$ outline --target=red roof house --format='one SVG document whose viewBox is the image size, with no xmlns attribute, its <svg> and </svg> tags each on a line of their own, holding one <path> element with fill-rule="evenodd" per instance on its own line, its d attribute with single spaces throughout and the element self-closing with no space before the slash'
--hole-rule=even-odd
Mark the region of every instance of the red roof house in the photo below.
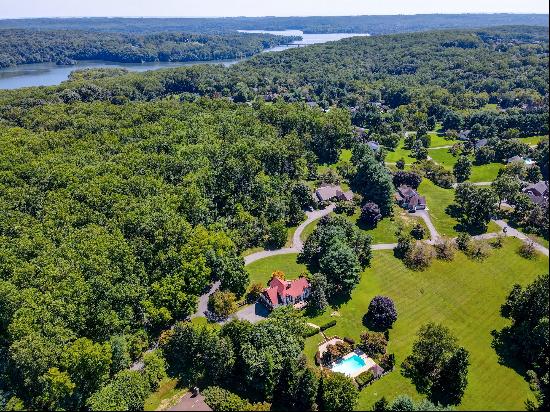
<svg viewBox="0 0 550 412">
<path fill-rule="evenodd" d="M 271 309 L 281 305 L 295 304 L 304 300 L 310 295 L 310 285 L 308 281 L 305 277 L 300 277 L 297 279 L 291 281 L 283 280 L 275 276 L 269 281 L 269 287 L 264 290 L 261 296 L 264 302 Z"/>
</svg>

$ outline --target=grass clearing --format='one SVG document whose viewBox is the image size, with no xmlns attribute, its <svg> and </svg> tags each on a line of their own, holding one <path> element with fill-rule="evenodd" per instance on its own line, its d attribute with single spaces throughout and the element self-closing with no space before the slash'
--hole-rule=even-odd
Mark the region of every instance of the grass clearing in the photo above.
<svg viewBox="0 0 550 412">
<path fill-rule="evenodd" d="M 393 163 L 397 162 L 400 158 L 404 158 L 405 162 L 412 164 L 417 160 L 411 156 L 411 151 L 403 147 L 404 139 L 402 139 L 399 143 L 398 147 L 394 150 L 387 149 L 387 154 L 385 160 L 387 162 Z"/>
<path fill-rule="evenodd" d="M 456 157 L 449 153 L 449 148 L 439 148 L 441 149 L 428 150 L 428 155 L 437 163 L 449 170 L 452 170 L 454 165 L 458 160 L 458 156 Z"/>
<path fill-rule="evenodd" d="M 472 166 L 471 175 L 469 181 L 474 182 L 491 182 L 496 179 L 499 170 L 505 166 L 500 163 L 491 163 L 484 165 L 476 166 Z"/>
<path fill-rule="evenodd" d="M 521 142 L 531 145 L 537 145 L 541 140 L 545 138 L 548 139 L 548 136 L 540 135 L 538 136 L 533 136 L 521 138 L 517 139 Z"/>
<path fill-rule="evenodd" d="M 492 250 L 488 259 L 483 262 L 471 261 L 459 252 L 453 262 L 435 261 L 429 269 L 423 272 L 415 272 L 406 268 L 400 260 L 394 258 L 391 251 L 376 251 L 370 268 L 365 269 L 360 283 L 353 292 L 351 300 L 311 320 L 314 324 L 321 324 L 331 319 L 330 312 L 338 310 L 337 325 L 327 331 L 329 335 L 348 336 L 357 340 L 364 329 L 362 319 L 372 298 L 379 294 L 390 296 L 395 302 L 398 312 L 398 319 L 390 333 L 389 351 L 395 353 L 398 365 L 395 370 L 361 392 L 358 410 L 369 410 L 374 402 L 384 395 L 389 400 L 402 393 L 421 398 L 410 381 L 402 376 L 399 365 L 410 352 L 417 332 L 421 325 L 431 321 L 443 323 L 458 337 L 459 342 L 470 352 L 471 364 L 468 377 L 469 381 L 462 403 L 457 409 L 464 410 L 524 410 L 524 401 L 532 395 L 527 382 L 513 370 L 498 363 L 497 355 L 491 346 L 491 330 L 503 328 L 507 321 L 500 316 L 500 307 L 514 283 L 526 284 L 548 269 L 548 258 L 540 257 L 534 261 L 525 260 L 516 253 L 520 240 L 508 238 L 501 250 Z M 305 345 L 308 356 L 314 354 L 315 338 L 309 338 Z"/>
<path fill-rule="evenodd" d="M 149 411 L 165 410 L 177 403 L 180 398 L 189 390 L 186 388 L 180 388 L 178 385 L 178 380 L 173 378 L 165 378 L 160 383 L 159 389 L 145 399 L 144 410 Z"/>
<path fill-rule="evenodd" d="M 430 148 L 434 148 L 443 146 L 447 146 L 452 145 L 460 141 L 456 139 L 449 139 L 443 134 L 436 131 L 427 132 L 431 140 L 430 144 Z"/>
<path fill-rule="evenodd" d="M 296 260 L 298 254 L 292 252 L 291 254 L 277 255 L 258 260 L 252 263 L 246 267 L 250 277 L 250 283 L 259 283 L 266 284 L 271 278 L 272 273 L 275 271 L 282 271 L 290 279 L 295 279 L 301 274 L 308 271 L 305 265 L 297 263 Z"/>
</svg>

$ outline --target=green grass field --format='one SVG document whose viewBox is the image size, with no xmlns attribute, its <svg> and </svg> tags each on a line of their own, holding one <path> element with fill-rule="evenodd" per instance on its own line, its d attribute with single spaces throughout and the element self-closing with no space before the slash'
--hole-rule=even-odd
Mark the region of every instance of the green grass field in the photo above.
<svg viewBox="0 0 550 412">
<path fill-rule="evenodd" d="M 393 163 L 397 162 L 400 158 L 404 158 L 405 162 L 412 164 L 417 160 L 411 156 L 411 151 L 403 147 L 404 139 L 402 139 L 399 143 L 398 147 L 393 151 L 387 150 L 387 154 L 385 160 L 387 162 Z"/>
<path fill-rule="evenodd" d="M 327 310 L 325 314 L 311 320 L 315 323 L 321 324 L 331 319 L 330 312 L 338 310 L 337 325 L 327 330 L 327 335 L 348 336 L 357 340 L 364 329 L 362 318 L 366 312 L 371 299 L 378 294 L 389 296 L 394 300 L 399 314 L 398 319 L 390 333 L 389 351 L 395 353 L 398 366 L 410 352 L 416 333 L 420 326 L 430 321 L 439 322 L 450 328 L 460 342 L 470 353 L 469 383 L 459 410 L 513 410 L 524 409 L 524 402 L 531 394 L 528 383 L 513 370 L 498 363 L 497 355 L 491 347 L 491 330 L 503 328 L 507 321 L 500 316 L 499 309 L 514 283 L 526 284 L 548 270 L 548 259 L 541 257 L 534 261 L 525 260 L 515 253 L 521 243 L 516 239 L 507 239 L 502 249 L 492 251 L 490 257 L 484 262 L 471 261 L 459 252 L 453 262 L 435 261 L 426 272 L 415 272 L 408 269 L 388 251 L 377 251 L 370 267 L 365 270 L 360 283 L 353 292 L 350 300 L 339 307 Z M 399 365 L 395 370 L 361 392 L 358 410 L 368 410 L 376 400 L 383 396 L 389 399 L 403 393 L 419 398 L 413 385 L 401 375 Z M 312 357 L 321 338 L 317 335 L 307 340 L 305 352 Z"/>
<path fill-rule="evenodd" d="M 430 146 L 432 148 L 452 145 L 458 142 L 460 140 L 452 139 L 446 139 L 444 135 L 440 134 L 436 131 L 427 132 L 431 139 Z"/>
<path fill-rule="evenodd" d="M 296 263 L 297 254 L 293 254 L 277 255 L 256 261 L 247 266 L 246 268 L 250 276 L 250 284 L 255 283 L 259 283 L 266 284 L 271 278 L 272 273 L 275 271 L 281 271 L 285 273 L 288 279 L 295 279 L 301 274 L 307 271 L 306 265 Z"/>
<path fill-rule="evenodd" d="M 458 155 L 457 158 L 450 153 L 448 148 L 442 148 L 440 149 L 428 150 L 428 155 L 437 163 L 445 167 L 446 169 L 451 170 L 458 159 Z"/>
<path fill-rule="evenodd" d="M 519 138 L 518 140 L 524 143 L 531 145 L 535 145 L 539 143 L 543 138 L 548 138 L 548 136 L 529 136 L 531 137 Z"/>
<path fill-rule="evenodd" d="M 500 163 L 492 163 L 484 165 L 477 166 L 473 165 L 469 181 L 474 182 L 490 182 L 496 179 L 499 170 L 505 166 Z"/>
</svg>

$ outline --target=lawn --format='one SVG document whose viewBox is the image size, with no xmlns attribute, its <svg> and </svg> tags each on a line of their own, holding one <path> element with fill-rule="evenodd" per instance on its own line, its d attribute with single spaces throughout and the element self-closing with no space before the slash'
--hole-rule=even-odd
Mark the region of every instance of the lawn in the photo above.
<svg viewBox="0 0 550 412">
<path fill-rule="evenodd" d="M 297 253 L 289 254 L 277 255 L 255 261 L 246 267 L 250 277 L 250 283 L 259 283 L 266 284 L 271 278 L 271 274 L 275 271 L 281 271 L 285 273 L 288 279 L 295 279 L 301 274 L 307 271 L 306 265 L 296 263 Z"/>
<path fill-rule="evenodd" d="M 437 163 L 445 167 L 446 169 L 451 170 L 458 159 L 458 155 L 457 158 L 450 153 L 448 148 L 442 148 L 438 149 L 428 150 L 428 155 Z"/>
<path fill-rule="evenodd" d="M 445 189 L 435 185 L 434 183 L 429 180 L 424 178 L 417 191 L 422 195 L 426 197 L 426 201 L 431 219 L 439 234 L 444 236 L 455 237 L 459 233 L 453 228 L 458 224 L 457 220 L 446 213 L 446 210 L 449 205 L 454 203 L 454 189 Z M 491 221 L 488 226 L 487 233 L 500 232 L 501 229 L 495 223 Z"/>
<path fill-rule="evenodd" d="M 144 410 L 147 411 L 165 410 L 169 407 L 172 406 L 187 392 L 187 388 L 182 388 L 178 387 L 178 379 L 166 378 L 161 381 L 158 390 L 151 394 L 145 399 Z"/>
<path fill-rule="evenodd" d="M 448 206 L 454 202 L 454 189 L 445 189 L 435 185 L 434 183 L 427 179 L 423 179 L 417 191 L 422 195 L 425 196 L 427 205 L 431 219 L 439 234 L 454 237 L 457 233 L 453 227 L 458 224 L 457 220 L 448 215 L 445 211 Z"/>
<path fill-rule="evenodd" d="M 292 242 L 293 236 L 298 226 L 296 226 L 288 228 L 287 240 L 284 247 L 290 247 L 292 246 Z M 258 246 L 259 247 L 250 248 L 245 250 L 240 254 L 244 257 L 254 253 L 266 250 L 264 247 Z"/>
<path fill-rule="evenodd" d="M 474 182 L 490 182 L 496 179 L 499 170 L 505 166 L 500 163 L 492 163 L 484 165 L 477 166 L 473 165 L 469 181 Z"/>
<path fill-rule="evenodd" d="M 454 139 L 447 139 L 445 135 L 441 134 L 436 131 L 427 132 L 431 139 L 430 146 L 432 148 L 452 145 L 458 142 L 460 140 Z"/>
<path fill-rule="evenodd" d="M 548 138 L 548 136 L 532 136 L 528 137 L 522 138 L 517 139 L 521 142 L 531 145 L 535 145 L 539 143 L 543 138 Z"/>
<path fill-rule="evenodd" d="M 393 163 L 397 162 L 400 158 L 404 158 L 405 162 L 412 164 L 417 160 L 409 155 L 411 155 L 411 151 L 403 147 L 404 139 L 402 139 L 399 143 L 398 147 L 393 151 L 387 148 L 387 154 L 385 160 L 387 162 Z"/>
<path fill-rule="evenodd" d="M 325 332 L 330 335 L 348 336 L 357 340 L 363 328 L 362 320 L 371 299 L 378 294 L 389 296 L 394 300 L 399 314 L 398 319 L 390 333 L 389 351 L 395 353 L 399 365 L 410 352 L 418 328 L 429 321 L 439 322 L 450 328 L 460 342 L 470 353 L 469 382 L 462 404 L 457 408 L 463 410 L 515 410 L 524 409 L 524 402 L 531 394 L 528 383 L 513 370 L 498 363 L 497 355 L 491 347 L 491 330 L 501 328 L 507 323 L 499 314 L 500 307 L 514 283 L 527 284 L 536 276 L 548 271 L 548 259 L 541 257 L 534 261 L 525 260 L 515 253 L 521 242 L 516 239 L 506 239 L 504 248 L 493 251 L 485 262 L 471 261 L 459 252 L 453 262 L 435 261 L 426 272 L 414 272 L 408 269 L 388 251 L 377 251 L 370 267 L 365 270 L 360 283 L 353 292 L 350 300 L 338 307 L 337 325 Z M 394 371 L 362 391 L 357 409 L 369 410 L 374 402 L 384 395 L 389 400 L 402 393 L 419 397 L 410 381 L 402 376 L 398 366 Z M 306 352 L 310 357 L 314 354 L 318 335 L 306 341 Z M 321 324 L 331 319 L 332 308 L 324 314 L 311 320 L 317 324 Z"/>
</svg>

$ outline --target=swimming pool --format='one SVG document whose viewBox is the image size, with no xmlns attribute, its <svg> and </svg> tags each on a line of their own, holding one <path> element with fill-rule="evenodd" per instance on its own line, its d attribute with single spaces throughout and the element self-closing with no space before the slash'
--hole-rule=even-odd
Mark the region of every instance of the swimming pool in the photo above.
<svg viewBox="0 0 550 412">
<path fill-rule="evenodd" d="M 360 356 L 355 353 L 354 352 L 351 356 L 349 355 L 343 359 L 337 362 L 331 369 L 334 372 L 339 372 L 351 377 L 358 375 L 366 366 L 365 360 Z"/>
</svg>

